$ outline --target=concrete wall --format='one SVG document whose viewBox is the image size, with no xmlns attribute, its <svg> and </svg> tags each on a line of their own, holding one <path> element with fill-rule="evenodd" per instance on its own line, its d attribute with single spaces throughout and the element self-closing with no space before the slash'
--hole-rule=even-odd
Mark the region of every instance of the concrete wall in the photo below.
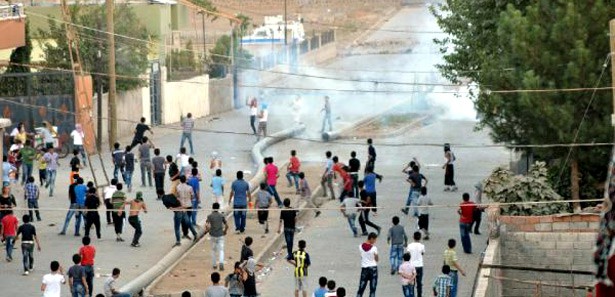
<svg viewBox="0 0 615 297">
<path fill-rule="evenodd" d="M 232 78 L 230 75 L 225 78 L 221 79 L 209 79 L 209 115 L 217 114 L 228 111 L 233 109 L 233 93 Z"/>
<path fill-rule="evenodd" d="M 179 122 L 182 114 L 184 115 L 191 111 L 194 118 L 203 117 L 209 115 L 210 111 L 209 96 L 209 75 L 204 75 L 181 81 L 167 82 L 164 70 L 163 72 L 161 108 L 162 112 L 162 124 L 167 124 Z"/>
<path fill-rule="evenodd" d="M 124 92 L 118 92 L 117 97 L 118 138 L 128 137 L 132 135 L 136 124 L 139 120 L 141 116 L 146 117 L 147 120 L 151 119 L 149 105 L 149 88 L 143 88 Z M 100 115 L 103 117 L 102 124 L 102 139 L 103 143 L 107 143 L 108 137 L 108 94 L 103 94 L 102 109 L 102 114 L 98 112 L 97 96 L 94 96 L 92 102 L 93 115 Z M 97 120 L 94 116 L 94 131 L 97 132 Z"/>
<path fill-rule="evenodd" d="M 299 61 L 299 65 L 316 65 L 327 61 L 336 58 L 337 54 L 337 43 L 334 42 L 323 46 L 316 50 L 308 52 L 300 56 Z"/>
<path fill-rule="evenodd" d="M 481 268 L 478 275 L 478 279 L 476 283 L 476 289 L 473 296 L 476 297 L 496 297 L 502 296 L 502 282 L 492 277 L 500 277 L 503 270 L 487 268 Z M 489 240 L 489 244 L 485 252 L 482 263 L 487 265 L 500 264 L 501 262 L 500 243 L 498 239 Z M 483 277 L 485 276 L 489 276 L 491 278 Z"/>
</svg>

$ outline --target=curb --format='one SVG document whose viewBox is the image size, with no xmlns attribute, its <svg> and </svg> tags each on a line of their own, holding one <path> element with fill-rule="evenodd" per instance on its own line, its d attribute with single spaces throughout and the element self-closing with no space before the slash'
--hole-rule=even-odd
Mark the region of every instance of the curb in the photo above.
<svg viewBox="0 0 615 297">
<path fill-rule="evenodd" d="M 188 253 L 186 253 L 196 246 L 195 242 L 190 243 L 170 250 L 160 261 L 143 273 L 120 288 L 120 291 L 129 293 L 133 295 L 138 295 L 144 292 L 144 296 L 149 296 L 149 289 L 159 281 L 162 276 L 166 274 L 176 266 Z M 262 153 L 265 149 L 274 144 L 302 133 L 305 129 L 305 125 L 299 125 L 294 127 L 275 133 L 259 141 L 253 146 L 251 154 L 253 161 L 259 164 L 258 171 L 249 182 L 251 192 L 255 189 L 263 178 L 262 166 L 262 161 L 263 157 Z M 203 230 L 199 228 L 198 230 L 199 241 L 203 239 Z M 227 217 L 232 216 L 232 212 L 227 215 Z M 203 224 L 204 220 L 198 223 Z"/>
</svg>

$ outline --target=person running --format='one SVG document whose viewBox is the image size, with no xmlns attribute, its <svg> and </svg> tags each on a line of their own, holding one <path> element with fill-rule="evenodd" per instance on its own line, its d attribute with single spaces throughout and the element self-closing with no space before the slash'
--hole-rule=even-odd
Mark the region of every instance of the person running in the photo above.
<svg viewBox="0 0 615 297">
<path fill-rule="evenodd" d="M 74 254 L 72 258 L 74 265 L 70 267 L 67 273 L 68 281 L 71 292 L 73 297 L 84 297 L 89 294 L 89 289 L 87 285 L 85 272 L 84 268 L 80 264 L 81 260 L 81 256 L 78 254 Z"/>
<path fill-rule="evenodd" d="M 194 238 L 192 239 L 196 242 L 198 240 L 198 236 L 194 225 L 190 222 L 190 218 L 189 213 L 192 209 L 192 205 L 193 191 L 191 187 L 186 184 L 186 176 L 179 176 L 180 183 L 176 188 L 177 194 L 177 199 L 179 202 L 179 207 L 174 208 L 175 214 L 175 228 L 176 246 L 180 246 L 180 226 L 183 226 L 190 230 Z M 184 234 L 183 238 L 190 239 L 190 235 Z"/>
<path fill-rule="evenodd" d="M 258 220 L 259 224 L 263 225 L 265 230 L 265 234 L 269 233 L 269 225 L 268 220 L 269 212 L 269 208 L 273 203 L 273 197 L 267 190 L 267 183 L 260 183 L 260 189 L 257 193 L 256 201 L 257 215 Z"/>
<path fill-rule="evenodd" d="M 141 221 L 139 218 L 139 214 L 142 209 L 144 213 L 148 213 L 147 206 L 143 200 L 143 194 L 141 191 L 137 191 L 135 199 L 128 202 L 130 208 L 129 211 L 128 222 L 135 230 L 135 231 L 131 245 L 133 247 L 140 247 L 139 239 L 142 235 L 142 226 Z"/>
<path fill-rule="evenodd" d="M 42 188 L 45 183 L 46 185 L 47 177 L 47 163 L 44 157 L 46 153 L 46 149 L 44 148 L 39 152 L 37 152 L 36 159 L 38 164 L 39 174 L 39 179 L 40 185 Z"/>
<path fill-rule="evenodd" d="M 96 253 L 96 249 L 92 244 L 91 246 L 91 241 L 90 237 L 82 237 L 82 246 L 78 251 L 79 256 L 80 254 L 81 260 L 81 266 L 84 268 L 86 276 L 86 281 L 87 285 L 90 290 L 90 297 L 92 296 L 93 289 L 94 271 L 94 265 Z"/>
<path fill-rule="evenodd" d="M 459 207 L 458 212 L 460 216 L 459 222 L 460 232 L 460 236 L 464 253 L 468 254 L 472 254 L 472 247 L 470 235 L 471 231 L 471 226 L 473 221 L 473 217 L 476 207 L 476 206 L 470 199 L 470 195 L 467 193 L 463 193 L 462 197 L 462 201 Z M 452 265 L 450 269 L 453 269 Z"/>
<path fill-rule="evenodd" d="M 100 207 L 100 200 L 96 192 L 96 188 L 92 187 L 87 190 L 88 192 L 86 196 L 85 203 L 86 212 L 85 217 L 86 221 L 85 222 L 85 237 L 89 237 L 92 225 L 96 226 L 95 227 L 97 238 L 100 239 L 101 237 L 101 228 L 100 217 L 98 211 L 98 207 Z"/>
<path fill-rule="evenodd" d="M 118 180 L 120 173 L 124 179 L 125 161 L 124 159 L 125 151 L 120 149 L 120 145 L 118 142 L 114 143 L 114 149 L 112 153 L 112 160 L 114 165 L 113 178 L 117 180 Z"/>
<path fill-rule="evenodd" d="M 417 219 L 419 215 L 419 211 L 417 207 L 419 196 L 420 198 L 421 188 L 427 185 L 428 181 L 423 174 L 419 172 L 420 168 L 415 164 L 412 168 L 412 170 L 409 175 L 406 181 L 411 184 L 410 190 L 408 198 L 406 202 L 406 207 L 401 211 L 408 216 L 409 208 L 412 204 L 413 208 L 413 216 Z"/>
<path fill-rule="evenodd" d="M 184 143 L 187 139 L 190 147 L 190 154 L 194 156 L 193 142 L 192 138 L 192 134 L 195 124 L 195 122 L 193 118 L 191 113 L 187 113 L 186 117 L 182 119 L 181 124 L 182 130 L 182 134 L 180 142 L 180 147 L 184 147 Z"/>
<path fill-rule="evenodd" d="M 221 169 L 216 169 L 214 178 L 213 176 L 211 184 L 214 201 L 215 202 L 217 202 L 220 206 L 222 210 L 226 209 L 226 204 L 224 198 L 224 189 L 225 179 L 223 178 Z"/>
<path fill-rule="evenodd" d="M 30 223 L 32 217 L 28 215 L 23 215 L 22 219 L 23 223 L 18 229 L 15 237 L 15 241 L 19 240 L 21 234 L 21 245 L 23 260 L 23 266 L 24 270 L 23 275 L 28 275 L 34 266 L 34 243 L 36 243 L 37 249 L 40 253 L 41 249 L 41 246 L 37 235 L 35 226 Z"/>
<path fill-rule="evenodd" d="M 111 199 L 113 195 L 113 193 L 117 190 L 116 186 L 118 183 L 118 179 L 114 178 L 110 180 L 110 185 L 104 188 L 103 192 L 104 198 L 104 202 L 106 209 L 106 217 L 107 225 L 113 224 L 111 218 L 113 206 L 111 203 Z"/>
<path fill-rule="evenodd" d="M 457 191 L 457 187 L 454 180 L 454 165 L 456 158 L 454 154 L 450 148 L 450 144 L 446 143 L 444 146 L 444 151 L 445 163 L 442 168 L 445 169 L 445 173 L 444 182 L 445 186 L 444 191 Z"/>
<path fill-rule="evenodd" d="M 327 292 L 327 288 L 326 286 L 328 281 L 326 277 L 322 276 L 318 279 L 319 287 L 313 291 L 312 297 L 324 297 Z"/>
<path fill-rule="evenodd" d="M 421 233 L 417 231 L 413 235 L 413 242 L 408 245 L 406 249 L 411 256 L 411 265 L 415 268 L 416 272 L 416 285 L 417 297 L 422 297 L 422 289 L 423 269 L 424 265 L 423 260 L 423 256 L 425 252 L 425 248 L 424 244 L 420 242 L 422 237 Z"/>
<path fill-rule="evenodd" d="M 246 219 L 248 203 L 251 202 L 250 186 L 243 178 L 244 176 L 242 171 L 237 171 L 236 176 L 236 180 L 232 183 L 231 187 L 231 191 L 229 199 L 229 205 L 233 205 L 234 211 L 233 215 L 235 224 L 235 232 L 238 234 L 244 232 L 246 227 Z"/>
<path fill-rule="evenodd" d="M 398 271 L 397 271 L 400 276 L 400 280 L 402 285 L 402 291 L 405 297 L 414 297 L 414 289 L 415 281 L 417 273 L 415 268 L 410 261 L 412 256 L 408 253 L 403 254 L 403 263 L 399 267 Z"/>
<path fill-rule="evenodd" d="M 289 198 L 285 198 L 283 203 L 284 207 L 280 212 L 280 217 L 278 229 L 278 234 L 282 233 L 282 226 L 284 231 L 284 237 L 286 242 L 287 254 L 287 259 L 292 259 L 292 251 L 294 239 L 294 235 L 296 230 L 296 224 L 298 211 L 292 208 L 291 207 L 291 202 Z"/>
<path fill-rule="evenodd" d="M 361 297 L 366 289 L 369 281 L 370 297 L 375 297 L 376 293 L 378 278 L 378 270 L 377 266 L 379 259 L 377 247 L 375 245 L 378 235 L 372 232 L 368 236 L 367 240 L 359 246 L 359 248 L 361 255 L 361 272 L 358 291 L 357 292 L 357 297 Z"/>
<path fill-rule="evenodd" d="M 359 197 L 358 185 L 359 177 L 359 172 L 361 167 L 361 163 L 359 159 L 357 158 L 356 157 L 356 152 L 352 151 L 350 155 L 351 157 L 348 162 L 349 172 L 350 175 L 352 179 L 353 185 L 353 197 Z"/>
<path fill-rule="evenodd" d="M 353 195 L 353 181 L 351 177 L 348 173 L 349 167 L 344 165 L 345 166 L 342 166 L 338 172 L 342 180 L 342 188 L 339 199 L 341 203 L 345 198 Z"/>
<path fill-rule="evenodd" d="M 451 289 L 453 285 L 450 275 L 451 269 L 449 265 L 443 265 L 441 270 L 442 274 L 436 277 L 432 286 L 433 290 L 433 296 L 438 297 L 451 297 Z"/>
<path fill-rule="evenodd" d="M 81 155 L 82 159 L 83 166 L 87 168 L 86 156 L 86 152 L 84 148 L 84 146 L 85 134 L 81 125 L 81 124 L 77 123 L 76 125 L 75 123 L 75 130 L 72 131 L 70 135 L 73 139 L 73 149 L 77 150 Z"/>
<path fill-rule="evenodd" d="M 268 157 L 264 159 L 266 165 L 264 169 L 265 174 L 265 178 L 267 182 L 268 186 L 268 190 L 275 199 L 279 208 L 283 207 L 282 206 L 282 202 L 276 188 L 277 180 L 279 176 L 279 172 L 278 168 L 274 163 L 273 157 Z"/>
<path fill-rule="evenodd" d="M 216 201 L 212 206 L 213 212 L 207 216 L 206 222 L 204 227 L 205 233 L 209 233 L 211 240 L 212 261 L 214 270 L 219 267 L 220 271 L 224 271 L 224 246 L 225 236 L 228 229 L 228 225 L 225 216 L 219 212 L 220 206 Z M 218 267 L 217 262 L 219 265 Z"/>
<path fill-rule="evenodd" d="M 25 146 L 21 149 L 19 153 L 23 162 L 22 179 L 22 186 L 26 182 L 29 177 L 33 175 L 33 163 L 36 157 L 36 150 L 32 147 L 30 139 L 25 140 Z"/>
<path fill-rule="evenodd" d="M 119 291 L 119 290 L 116 286 L 116 282 L 119 277 L 121 272 L 119 268 L 115 268 L 112 270 L 112 274 L 104 283 L 104 288 L 105 296 L 108 297 L 131 297 L 132 295 L 128 293 L 124 293 Z"/>
<path fill-rule="evenodd" d="M 450 293 L 449 297 L 456 297 L 458 290 L 458 283 L 459 279 L 458 273 L 462 273 L 462 276 L 466 276 L 465 272 L 458 262 L 457 255 L 455 249 L 456 243 L 455 239 L 449 239 L 448 244 L 448 248 L 444 252 L 444 264 L 450 267 L 450 271 L 449 275 L 451 279 L 451 284 Z"/>
<path fill-rule="evenodd" d="M 373 167 L 369 166 L 366 169 L 366 173 L 363 180 L 365 189 L 364 190 L 366 194 L 370 197 L 371 201 L 371 205 L 373 208 L 373 212 L 377 214 L 377 199 L 376 184 L 376 180 L 382 181 L 382 176 L 374 172 Z"/>
<path fill-rule="evenodd" d="M 27 176 L 27 182 L 24 187 L 24 199 L 26 200 L 29 214 L 31 218 L 34 218 L 33 213 L 37 214 L 36 215 L 37 221 L 41 221 L 41 216 L 40 216 L 38 203 L 40 196 L 40 192 L 38 186 L 36 185 L 35 180 L 33 176 Z"/>
<path fill-rule="evenodd" d="M 261 140 L 260 139 L 262 133 L 262 137 L 265 138 L 267 137 L 267 132 L 268 114 L 269 112 L 266 104 L 261 104 L 261 110 L 259 114 L 258 115 L 258 122 L 257 141 Z"/>
<path fill-rule="evenodd" d="M 359 218 L 359 223 L 362 231 L 362 235 L 364 236 L 368 235 L 366 225 L 376 229 L 378 234 L 380 233 L 381 227 L 370 221 L 369 217 L 369 213 L 372 208 L 372 203 L 371 196 L 367 194 L 367 193 L 364 189 L 364 182 L 359 180 L 358 185 L 360 191 L 359 194 L 361 202 L 362 207 L 361 212 Z"/>
<path fill-rule="evenodd" d="M 391 275 L 397 273 L 401 264 L 404 252 L 404 248 L 407 244 L 408 239 L 405 231 L 403 226 L 399 225 L 400 221 L 399 217 L 395 216 L 392 219 L 393 226 L 389 229 L 387 237 L 387 243 L 390 244 L 390 253 Z"/>
<path fill-rule="evenodd" d="M 299 292 L 302 292 L 303 297 L 307 297 L 307 285 L 308 269 L 311 264 L 309 254 L 305 251 L 306 245 L 306 241 L 301 239 L 298 243 L 298 250 L 292 253 L 292 258 L 287 260 L 291 264 L 294 266 L 295 287 L 294 296 L 299 297 Z"/>
<path fill-rule="evenodd" d="M 149 187 L 152 187 L 152 171 L 153 173 L 152 162 L 150 152 L 154 145 L 148 138 L 144 136 L 142 140 L 142 144 L 138 147 L 141 176 L 141 187 L 146 187 L 146 178 L 148 183 Z"/>
<path fill-rule="evenodd" d="M 77 175 L 73 175 L 76 182 L 70 185 L 69 188 L 68 198 L 69 200 L 69 209 L 66 215 L 63 227 L 59 235 L 65 235 L 67 231 L 68 227 L 73 216 L 75 216 L 75 236 L 80 236 L 79 232 L 81 223 L 82 217 L 80 210 L 80 204 L 78 200 L 78 197 L 76 188 L 80 185 L 79 183 L 80 177 Z M 85 190 L 85 186 L 79 188 L 79 195 L 81 195 L 81 191 Z M 83 203 L 86 203 L 84 198 Z M 83 197 L 85 198 L 85 193 Z"/>
<path fill-rule="evenodd" d="M 145 117 L 141 117 L 140 121 L 141 122 L 136 125 L 134 132 L 134 136 L 131 144 L 131 148 L 133 148 L 137 145 L 142 143 L 144 135 L 146 131 L 149 131 L 151 135 L 153 135 L 153 131 L 146 123 L 145 125 L 146 120 Z"/>
<path fill-rule="evenodd" d="M 333 180 L 334 176 L 333 165 L 332 154 L 329 150 L 324 154 L 326 155 L 325 168 L 321 178 L 321 184 L 323 191 L 323 197 L 327 197 L 327 190 L 328 188 L 331 194 L 331 200 L 335 200 L 335 195 L 333 187 Z"/>
<path fill-rule="evenodd" d="M 220 284 L 221 277 L 219 273 L 217 272 L 212 272 L 210 278 L 213 284 L 206 289 L 204 295 L 204 297 L 226 297 L 230 296 L 229 291 L 226 287 Z"/>
<path fill-rule="evenodd" d="M 296 189 L 296 193 L 299 194 L 299 182 L 298 184 L 299 179 L 298 175 L 300 171 L 301 162 L 300 162 L 299 158 L 296 157 L 296 150 L 291 150 L 291 155 L 287 169 L 286 177 L 288 182 L 288 187 L 292 187 L 294 180 L 294 184 Z"/>
<path fill-rule="evenodd" d="M 166 170 L 166 165 L 165 158 L 160 155 L 160 149 L 155 147 L 154 152 L 154 158 L 152 158 L 152 163 L 154 179 L 155 187 L 157 193 L 161 189 L 164 193 L 164 177 Z M 158 200 L 162 198 L 161 196 L 156 197 Z"/>
<path fill-rule="evenodd" d="M 19 223 L 18 218 L 14 215 L 12 210 L 8 210 L 7 214 L 3 216 L 2 220 L 0 222 L 0 233 L 5 244 L 6 252 L 6 261 L 11 263 L 12 259 L 12 252 L 14 248 L 15 240 Z"/>
<path fill-rule="evenodd" d="M 55 152 L 53 147 L 47 149 L 47 151 L 44 156 L 44 158 L 47 164 L 46 171 L 46 183 L 45 187 L 49 189 L 49 197 L 53 197 L 53 190 L 54 190 L 58 167 L 60 166 L 59 161 L 58 163 L 59 158 L 58 154 Z"/>
<path fill-rule="evenodd" d="M 307 203 L 306 207 L 314 209 L 315 215 L 315 217 L 318 217 L 321 213 L 322 212 L 316 209 L 319 208 L 321 204 L 319 202 L 317 205 L 316 201 L 318 198 L 312 196 L 312 192 L 304 172 L 300 172 L 298 175 L 299 179 L 299 188 L 300 198 L 307 201 L 305 202 Z"/>
<path fill-rule="evenodd" d="M 197 216 L 201 201 L 200 182 L 200 176 L 197 168 L 192 168 L 190 177 L 188 178 L 187 183 L 193 190 L 192 206 L 192 210 L 190 214 L 190 220 L 193 225 L 197 225 Z"/>
<path fill-rule="evenodd" d="M 114 225 L 114 229 L 116 234 L 116 242 L 124 242 L 124 240 L 121 236 L 123 229 L 124 220 L 125 216 L 125 212 L 124 210 L 127 198 L 126 194 L 123 191 L 123 184 L 119 183 L 116 186 L 116 190 L 113 194 L 111 199 L 111 203 L 113 207 L 112 214 L 113 221 Z"/>
<path fill-rule="evenodd" d="M 243 296 L 244 292 L 243 279 L 242 275 L 244 271 L 241 269 L 240 262 L 235 262 L 234 267 L 234 272 L 226 276 L 225 281 L 225 286 L 228 288 L 230 297 L 239 297 Z"/>
<path fill-rule="evenodd" d="M 357 217 L 360 213 L 361 207 L 361 203 L 358 198 L 350 197 L 346 197 L 342 202 L 340 208 L 341 212 L 347 220 L 354 237 L 358 237 L 359 236 L 357 228 L 355 223 Z"/>
<path fill-rule="evenodd" d="M 332 122 L 331 107 L 330 100 L 329 96 L 325 96 L 324 99 L 324 105 L 322 109 L 321 108 L 321 113 L 325 112 L 324 113 L 322 123 L 322 127 L 320 132 L 323 133 L 325 132 L 326 124 L 328 123 L 329 132 L 333 131 L 332 130 Z"/>
<path fill-rule="evenodd" d="M 124 175 L 124 181 L 128 192 L 132 192 L 132 179 L 135 168 L 135 164 L 136 160 L 133 152 L 132 151 L 132 146 L 127 146 L 124 155 L 125 166 Z"/>
<path fill-rule="evenodd" d="M 370 138 L 368 138 L 367 141 L 368 146 L 368 150 L 367 155 L 368 155 L 368 159 L 366 163 L 366 170 L 369 166 L 370 167 L 373 169 L 375 169 L 375 165 L 376 159 L 377 156 L 376 151 L 373 145 L 373 140 Z"/>
<path fill-rule="evenodd" d="M 429 239 L 429 210 L 430 206 L 434 205 L 431 199 L 427 194 L 427 188 L 422 186 L 421 191 L 421 195 L 418 200 L 417 204 L 419 209 L 418 226 L 419 230 L 423 232 L 425 241 Z"/>
<path fill-rule="evenodd" d="M 58 261 L 52 261 L 50 264 L 50 268 L 51 272 L 43 276 L 42 281 L 41 288 L 41 292 L 43 292 L 43 297 L 61 297 L 61 289 L 62 285 L 66 283 L 63 269 L 60 265 Z"/>
</svg>

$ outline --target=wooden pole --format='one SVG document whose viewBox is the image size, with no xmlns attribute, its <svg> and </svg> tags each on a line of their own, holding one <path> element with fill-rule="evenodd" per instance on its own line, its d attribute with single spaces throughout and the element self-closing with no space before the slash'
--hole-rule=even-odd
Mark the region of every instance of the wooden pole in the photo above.
<svg viewBox="0 0 615 297">
<path fill-rule="evenodd" d="M 117 116 L 116 93 L 115 48 L 114 29 L 114 0 L 106 0 L 106 16 L 108 40 L 108 64 L 109 84 L 108 101 L 109 117 L 108 121 L 109 133 L 109 145 L 111 149 L 117 138 Z"/>
</svg>

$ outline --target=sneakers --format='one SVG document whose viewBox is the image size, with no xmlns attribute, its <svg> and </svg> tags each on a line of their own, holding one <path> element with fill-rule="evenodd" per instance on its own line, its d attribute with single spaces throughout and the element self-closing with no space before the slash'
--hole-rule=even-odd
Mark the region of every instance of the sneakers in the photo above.
<svg viewBox="0 0 615 297">
<path fill-rule="evenodd" d="M 403 213 L 406 215 L 410 214 L 409 213 L 408 209 L 404 208 L 402 208 L 401 211 Z"/>
<path fill-rule="evenodd" d="M 181 238 L 192 240 L 192 238 L 188 235 L 183 235 L 183 237 Z"/>
<path fill-rule="evenodd" d="M 177 247 L 181 246 L 181 243 L 180 242 L 176 242 L 173 246 L 173 247 Z"/>
<path fill-rule="evenodd" d="M 315 218 L 320 216 L 321 212 L 322 211 L 316 211 L 315 216 Z"/>
<path fill-rule="evenodd" d="M 224 264 L 222 263 L 220 263 L 219 268 L 220 271 L 224 271 Z"/>
<path fill-rule="evenodd" d="M 118 242 L 124 242 L 124 241 L 121 237 L 117 237 L 116 240 Z"/>
<path fill-rule="evenodd" d="M 58 233 L 58 235 L 64 235 L 67 233 L 63 232 L 59 232 L 61 233 Z"/>
<path fill-rule="evenodd" d="M 25 270 L 27 271 L 24 271 L 22 275 L 25 276 L 29 275 L 29 271 Z"/>
<path fill-rule="evenodd" d="M 142 246 L 138 243 L 131 243 L 131 246 L 134 247 L 139 247 Z"/>
</svg>

